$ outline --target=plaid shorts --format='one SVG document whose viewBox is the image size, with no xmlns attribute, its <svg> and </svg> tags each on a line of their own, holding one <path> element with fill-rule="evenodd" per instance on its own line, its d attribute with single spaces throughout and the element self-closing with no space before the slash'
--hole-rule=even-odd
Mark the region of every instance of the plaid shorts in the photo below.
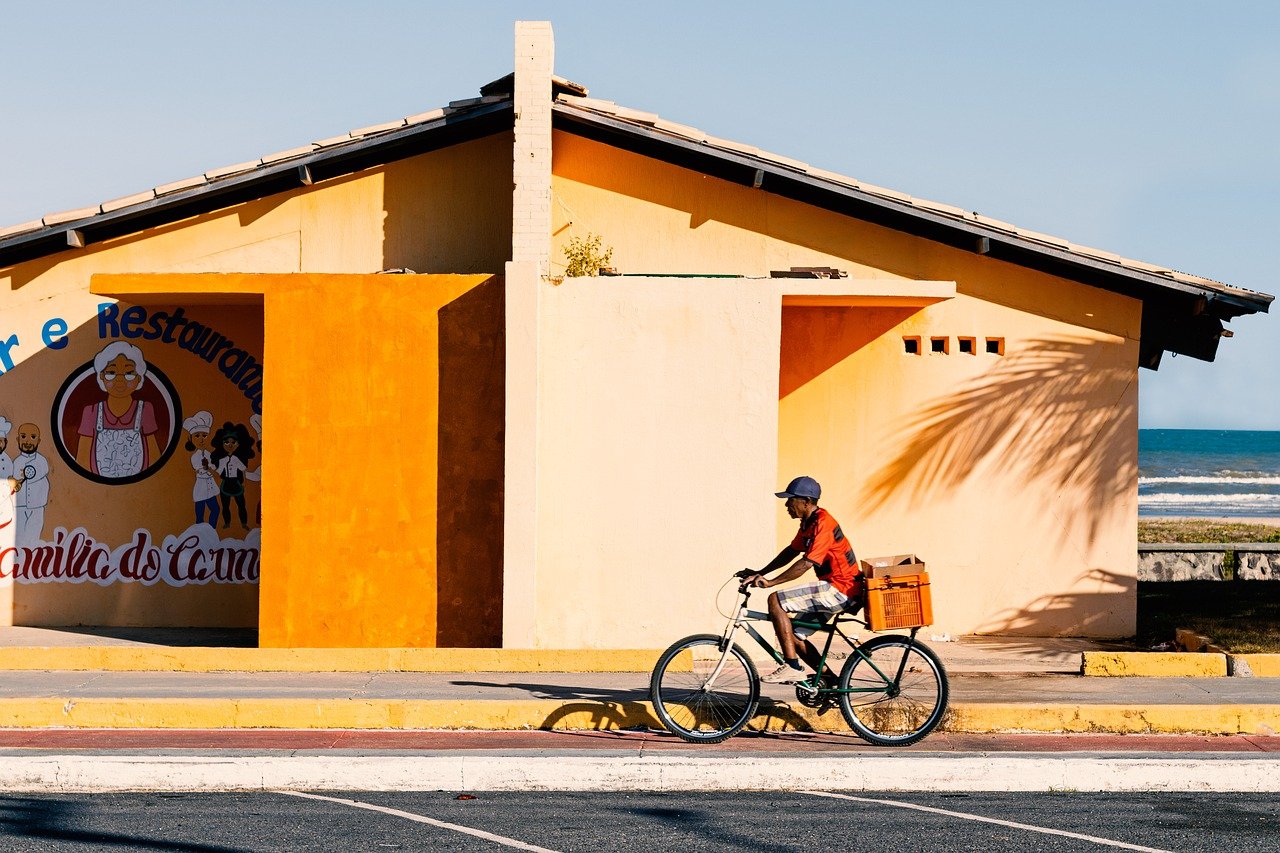
<svg viewBox="0 0 1280 853">
<path fill-rule="evenodd" d="M 797 618 L 812 622 L 824 622 L 832 615 L 845 609 L 849 599 L 827 581 L 818 580 L 795 587 L 777 591 L 778 600 L 783 610 L 793 615 L 793 620 Z M 794 624 L 794 632 L 797 637 L 806 639 L 817 630 Z"/>
</svg>

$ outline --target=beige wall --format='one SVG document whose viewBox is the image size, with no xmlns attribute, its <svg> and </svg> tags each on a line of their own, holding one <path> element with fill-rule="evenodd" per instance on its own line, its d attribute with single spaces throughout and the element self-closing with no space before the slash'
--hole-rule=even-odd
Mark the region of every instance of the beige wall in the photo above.
<svg viewBox="0 0 1280 853">
<path fill-rule="evenodd" d="M 757 277 L 790 266 L 834 265 L 856 279 L 892 279 L 909 293 L 916 280 L 954 280 L 956 298 L 925 308 L 779 306 L 771 316 L 725 312 L 702 286 L 676 300 L 709 325 L 692 344 L 669 332 L 668 308 L 651 305 L 642 295 L 557 328 L 561 350 L 578 348 L 574 382 L 610 387 L 627 402 L 637 383 L 611 384 L 616 366 L 607 342 L 653 327 L 648 349 L 655 354 L 708 346 L 718 356 L 707 364 L 735 379 L 750 369 L 777 387 L 777 439 L 755 431 L 720 462 L 747 472 L 778 454 L 771 485 L 735 480 L 737 504 L 732 560 L 682 561 L 654 576 L 655 548 L 682 548 L 690 532 L 682 527 L 637 557 L 615 557 L 609 576 L 643 573 L 675 593 L 665 609 L 628 605 L 628 617 L 652 643 L 711 626 L 684 598 L 704 596 L 737 561 L 760 563 L 789 538 L 794 525 L 767 494 L 796 474 L 809 473 L 825 483 L 827 504 L 850 532 L 861 556 L 915 551 L 932 565 L 937 631 L 1122 636 L 1134 632 L 1137 490 L 1137 348 L 1140 302 L 920 240 L 557 132 L 555 138 L 552 271 L 568 238 L 595 233 L 614 249 L 613 264 L 624 273 L 733 273 Z M 713 457 L 726 447 L 709 424 L 720 421 L 709 408 L 675 449 L 647 438 L 631 444 L 662 472 L 689 455 L 688 441 Z M 571 577 L 578 586 L 613 588 L 610 580 L 585 581 L 579 566 L 547 551 L 538 557 L 540 589 Z M 772 366 L 723 358 L 713 340 L 743 335 L 776 357 Z M 684 419 L 686 384 L 706 381 L 689 359 L 685 376 L 648 403 Z M 542 442 L 542 470 L 575 460 L 576 445 Z M 593 496 L 603 506 L 631 505 L 617 531 L 643 512 L 624 495 L 651 494 L 630 484 L 615 497 Z M 753 539 L 760 512 L 771 513 L 771 543 Z M 605 637 L 557 627 L 555 636 L 595 644 Z M 950 355 L 928 355 L 930 336 L 949 338 Z M 927 354 L 906 356 L 902 338 L 919 335 Z M 959 354 L 958 336 L 976 337 L 978 354 Z M 1003 338 L 1004 356 L 985 354 L 985 337 Z M 633 288 L 629 281 L 602 279 L 597 288 Z M 761 405 L 748 422 L 768 420 L 775 408 Z M 555 377 L 558 368 L 545 363 L 542 376 Z M 549 287 L 541 296 L 565 299 Z M 548 412 L 541 424 L 561 424 Z"/>
<path fill-rule="evenodd" d="M 779 443 L 779 358 L 783 299 L 859 306 L 840 310 L 908 312 L 955 295 L 953 284 L 912 282 L 912 295 L 903 295 L 901 285 L 872 282 L 801 282 L 760 279 L 643 278 L 570 278 L 559 284 L 541 282 L 536 457 L 536 581 L 524 590 L 532 646 L 543 647 L 660 646 L 673 640 L 673 633 L 714 626 L 716 595 L 729 575 L 746 566 L 761 566 L 779 550 L 774 535 L 776 456 Z M 508 479 L 508 507 L 519 495 Z"/>
<path fill-rule="evenodd" d="M 777 427 L 778 296 L 766 286 L 753 288 L 736 281 L 714 280 L 588 278 L 543 285 L 537 456 L 537 582 L 531 606 L 536 608 L 535 647 L 650 647 L 672 642 L 679 634 L 711 627 L 715 591 L 730 572 L 767 558 L 773 546 L 772 505 L 765 497 L 773 490 Z"/>
<path fill-rule="evenodd" d="M 812 472 L 826 485 L 825 503 L 843 524 L 861 557 L 914 551 L 931 564 L 937 632 L 1060 635 L 1128 636 L 1134 631 L 1136 522 L 1136 342 L 1079 329 L 960 295 L 912 315 L 785 396 L 781 402 L 779 483 L 793 473 Z M 807 334 L 835 340 L 848 325 L 878 327 L 868 312 L 784 308 L 784 334 L 796 350 Z M 958 354 L 957 334 L 1005 337 L 1006 356 Z M 902 338 L 949 336 L 951 354 L 905 355 Z M 795 523 L 780 517 L 777 536 L 789 536 Z"/>
</svg>

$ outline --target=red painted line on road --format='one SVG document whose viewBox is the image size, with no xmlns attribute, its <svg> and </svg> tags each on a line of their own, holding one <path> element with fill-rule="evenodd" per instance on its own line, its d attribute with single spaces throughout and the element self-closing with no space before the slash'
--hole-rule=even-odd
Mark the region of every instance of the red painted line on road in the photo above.
<svg viewBox="0 0 1280 853">
<path fill-rule="evenodd" d="M 799 753 L 982 752 L 1163 752 L 1195 753 L 1200 752 L 1280 752 L 1280 736 L 1233 735 L 1229 736 L 1062 734 L 972 734 L 936 733 L 913 747 L 893 749 L 872 746 L 849 734 L 773 733 L 744 733 L 722 744 L 693 746 L 665 733 L 631 731 L 467 731 L 222 729 L 218 730 L 130 729 L 0 729 L 0 748 L 87 750 L 189 749 L 333 750 L 487 750 L 551 749 L 668 751 L 678 749 L 710 754 L 753 752 Z"/>
</svg>

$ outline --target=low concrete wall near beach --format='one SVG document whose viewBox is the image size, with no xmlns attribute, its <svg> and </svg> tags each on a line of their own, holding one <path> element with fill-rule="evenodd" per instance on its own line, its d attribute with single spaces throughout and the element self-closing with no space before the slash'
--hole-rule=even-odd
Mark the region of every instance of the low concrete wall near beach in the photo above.
<svg viewBox="0 0 1280 853">
<path fill-rule="evenodd" d="M 1201 544 L 1179 543 L 1159 543 L 1138 545 L 1138 581 L 1230 580 L 1280 580 L 1280 543 L 1217 543 Z"/>
</svg>

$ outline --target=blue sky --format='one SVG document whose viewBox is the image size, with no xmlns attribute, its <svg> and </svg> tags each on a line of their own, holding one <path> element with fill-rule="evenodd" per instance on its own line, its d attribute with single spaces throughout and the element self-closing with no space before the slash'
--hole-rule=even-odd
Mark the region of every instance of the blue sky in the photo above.
<svg viewBox="0 0 1280 853">
<path fill-rule="evenodd" d="M 326 2 L 138 2 L 37 4 L 0 0 L 8 37 L 0 61 L 0 223 L 7 225 L 129 194 L 158 184 L 473 96 L 481 84 L 510 71 L 514 20 L 551 20 L 556 30 L 557 73 L 587 85 L 593 94 L 832 170 L 1118 253 L 1265 292 L 1280 292 L 1280 3 L 1081 0 L 1056 4 L 994 1 L 866 3 L 647 2 L 334 3 Z M 1234 321 L 1214 364 L 1167 356 L 1159 372 L 1140 371 L 1141 426 L 1280 429 L 1280 399 L 1272 372 L 1280 362 L 1280 319 L 1264 315 Z"/>
</svg>

